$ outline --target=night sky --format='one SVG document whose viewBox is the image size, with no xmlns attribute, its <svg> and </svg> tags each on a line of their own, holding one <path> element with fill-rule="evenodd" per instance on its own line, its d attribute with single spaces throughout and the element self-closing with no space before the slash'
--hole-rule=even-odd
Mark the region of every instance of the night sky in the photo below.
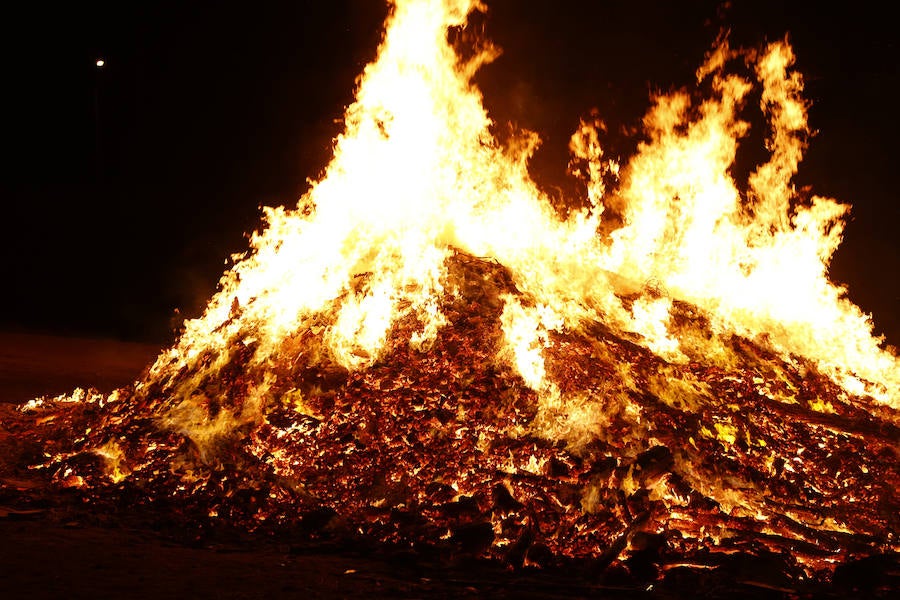
<svg viewBox="0 0 900 600">
<path fill-rule="evenodd" d="M 3 158 L 0 174 L 4 251 L 1 270 L 0 328 L 166 343 L 182 319 L 200 313 L 232 253 L 246 249 L 246 235 L 259 224 L 259 205 L 292 205 L 327 163 L 344 107 L 352 101 L 355 78 L 375 55 L 387 9 L 380 0 L 276 1 L 255 3 L 201 1 L 87 2 L 3 10 Z M 533 175 L 546 189 L 567 188 L 565 146 L 580 117 L 595 106 L 612 127 L 638 125 L 651 92 L 691 84 L 694 72 L 722 26 L 730 29 L 734 43 L 754 46 L 789 35 L 807 82 L 811 125 L 818 131 L 796 182 L 853 205 L 851 220 L 831 271 L 894 344 L 900 344 L 900 243 L 897 235 L 900 213 L 897 190 L 899 58 L 895 27 L 878 3 L 764 2 L 641 2 L 488 0 L 489 14 L 477 24 L 505 53 L 478 75 L 488 109 L 497 123 L 513 122 L 539 132 L 545 141 L 533 165 Z M 622 138 L 612 154 L 626 154 L 635 141 Z"/>
</svg>

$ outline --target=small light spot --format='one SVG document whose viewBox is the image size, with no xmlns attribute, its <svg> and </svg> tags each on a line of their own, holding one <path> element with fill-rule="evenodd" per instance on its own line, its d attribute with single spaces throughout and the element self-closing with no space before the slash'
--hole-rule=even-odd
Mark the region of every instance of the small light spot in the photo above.
<svg viewBox="0 0 900 600">
<path fill-rule="evenodd" d="M 96 65 L 99 69 L 100 68 L 104 67 L 105 63 L 105 60 L 103 59 L 97 59 L 96 61 Z"/>
</svg>

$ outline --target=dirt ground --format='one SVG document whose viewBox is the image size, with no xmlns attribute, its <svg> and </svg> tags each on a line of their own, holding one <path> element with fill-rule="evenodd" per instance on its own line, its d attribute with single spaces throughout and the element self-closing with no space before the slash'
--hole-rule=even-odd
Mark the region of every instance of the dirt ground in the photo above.
<svg viewBox="0 0 900 600">
<path fill-rule="evenodd" d="M 576 598 L 593 597 L 616 598 L 706 598 L 859 597 L 858 581 L 897 580 L 896 563 L 868 563 L 844 574 L 844 585 L 797 593 L 759 584 L 738 570 L 703 573 L 650 586 L 620 584 L 585 564 L 553 569 L 514 571 L 498 564 L 431 555 L 382 551 L 350 546 L 312 546 L 302 540 L 248 540 L 221 542 L 184 543 L 173 536 L 113 515 L 92 515 L 89 508 L 63 514 L 52 509 L 25 509 L 0 497 L 0 598 L 211 598 L 220 599 L 278 598 Z M 41 395 L 57 395 L 85 385 L 108 391 L 135 380 L 159 352 L 159 347 L 106 340 L 78 339 L 16 333 L 0 333 L 0 408 L 9 412 L 10 406 Z M 10 479 L 9 471 L 0 471 L 5 489 L 27 490 L 35 481 Z M 4 445 L 4 430 L 0 421 L 0 454 Z"/>
<path fill-rule="evenodd" d="M 536 598 L 581 597 L 602 593 L 603 589 L 545 574 L 516 574 L 486 565 L 476 565 L 468 569 L 437 569 L 412 562 L 365 557 L 346 549 L 338 551 L 299 551 L 279 545 L 254 545 L 248 548 L 207 546 L 199 548 L 187 547 L 167 541 L 145 531 L 91 527 L 75 523 L 61 526 L 46 523 L 39 518 L 18 519 L 9 517 L 0 519 L 0 580 L 6 598 L 194 598 L 239 599 L 262 598 L 383 598 L 447 597 Z M 607 587 L 603 596 L 634 597 L 624 591 Z"/>
<path fill-rule="evenodd" d="M 136 380 L 146 366 L 150 365 L 162 348 L 154 345 L 83 338 L 61 337 L 23 333 L 0 332 L 0 402 L 11 403 L 20 403 L 41 395 L 56 395 L 68 392 L 77 387 L 93 387 L 107 392 Z"/>
</svg>

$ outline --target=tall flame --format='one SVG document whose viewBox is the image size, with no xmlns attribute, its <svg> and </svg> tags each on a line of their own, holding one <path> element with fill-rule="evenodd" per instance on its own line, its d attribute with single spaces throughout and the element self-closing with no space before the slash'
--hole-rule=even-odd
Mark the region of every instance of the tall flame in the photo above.
<svg viewBox="0 0 900 600">
<path fill-rule="evenodd" d="M 527 164 L 539 138 L 524 130 L 502 145 L 490 131 L 493 124 L 471 79 L 479 67 L 497 57 L 495 49 L 485 43 L 467 60 L 461 60 L 448 40 L 448 29 L 465 27 L 468 13 L 486 8 L 476 0 L 395 0 L 378 57 L 360 76 L 355 102 L 346 109 L 344 132 L 335 140 L 333 161 L 294 208 L 266 208 L 264 229 L 251 237 L 251 249 L 226 273 L 202 317 L 187 322 L 179 342 L 158 358 L 145 384 L 161 385 L 173 401 L 165 419 L 202 438 L 230 425 L 225 420 L 253 419 L 265 401 L 265 383 L 259 385 L 240 413 L 211 422 L 192 409 L 199 380 L 216 375 L 237 348 L 252 346 L 257 365 L 287 351 L 302 353 L 311 361 L 333 362 L 349 369 L 363 369 L 377 361 L 393 322 L 414 317 L 421 326 L 408 342 L 424 352 L 448 322 L 439 309 L 440 294 L 456 293 L 444 263 L 454 250 L 494 259 L 508 269 L 520 295 L 504 297 L 503 326 L 506 344 L 497 357 L 514 367 L 547 405 L 560 407 L 576 417 L 586 409 L 562 394 L 545 372 L 542 353 L 551 332 L 601 322 L 672 362 L 729 360 L 721 340 L 736 333 L 764 343 L 783 356 L 809 360 L 852 394 L 868 394 L 895 408 L 900 407 L 900 361 L 873 336 L 871 322 L 827 276 L 829 261 L 839 242 L 847 206 L 824 197 L 799 198 L 792 182 L 808 141 L 807 105 L 791 47 L 783 40 L 758 51 L 735 50 L 721 40 L 697 72 L 697 80 L 712 92 L 703 100 L 684 90 L 658 96 L 644 120 L 645 136 L 635 155 L 621 165 L 604 157 L 601 121 L 585 120 L 569 146 L 588 183 L 585 207 L 562 218 L 528 174 Z M 760 108 L 767 119 L 769 157 L 742 186 L 729 175 L 740 142 L 750 125 L 740 117 L 752 89 L 761 89 Z M 670 313 L 675 301 L 689 302 L 706 315 L 716 335 L 711 338 L 676 333 Z M 284 342 L 298 331 L 311 331 L 308 344 L 288 350 Z M 622 220 L 617 229 L 602 221 L 604 210 L 614 210 Z M 728 71 L 739 60 L 752 67 L 753 78 Z M 192 381 L 173 377 L 186 366 L 197 373 Z"/>
</svg>

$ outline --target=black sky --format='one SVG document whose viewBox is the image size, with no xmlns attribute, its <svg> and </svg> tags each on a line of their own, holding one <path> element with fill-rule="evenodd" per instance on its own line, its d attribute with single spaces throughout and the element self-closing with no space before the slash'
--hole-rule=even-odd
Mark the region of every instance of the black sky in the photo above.
<svg viewBox="0 0 900 600">
<path fill-rule="evenodd" d="M 260 205 L 292 204 L 326 164 L 343 109 L 352 99 L 355 78 L 376 52 L 386 8 L 380 0 L 232 2 L 195 1 L 86 2 L 76 6 L 33 5 L 4 13 L 3 167 L 0 171 L 0 211 L 5 250 L 1 270 L 0 327 L 165 342 L 181 315 L 196 315 L 212 292 L 230 254 L 245 249 L 245 234 L 258 226 Z M 546 141 L 534 164 L 535 175 L 545 187 L 564 186 L 565 144 L 580 117 L 596 106 L 610 125 L 635 126 L 648 105 L 648 92 L 691 84 L 693 73 L 721 27 L 728 27 L 736 44 L 757 45 L 789 35 L 807 82 L 812 127 L 818 131 L 797 181 L 853 205 L 852 219 L 831 270 L 834 279 L 848 284 L 852 295 L 894 344 L 900 344 L 900 256 L 897 232 L 900 214 L 896 188 L 899 124 L 895 113 L 900 82 L 896 28 L 874 1 L 832 6 L 828 3 L 752 1 L 641 2 L 488 0 L 489 15 L 478 23 L 505 54 L 477 76 L 489 110 L 498 123 L 512 121 L 539 132 Z"/>
</svg>

